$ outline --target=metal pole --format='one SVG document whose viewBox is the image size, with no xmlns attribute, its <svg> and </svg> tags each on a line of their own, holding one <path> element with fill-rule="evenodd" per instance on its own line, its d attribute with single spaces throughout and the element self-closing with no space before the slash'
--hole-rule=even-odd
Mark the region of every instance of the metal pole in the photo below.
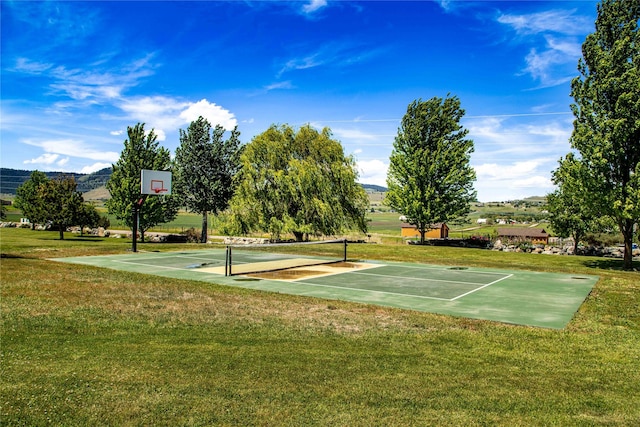
<svg viewBox="0 0 640 427">
<path fill-rule="evenodd" d="M 137 242 L 138 224 L 139 212 L 138 205 L 137 203 L 133 205 L 133 213 L 132 211 L 133 219 L 133 224 L 132 245 L 132 252 L 137 252 Z"/>
<path fill-rule="evenodd" d="M 344 252 L 343 261 L 346 262 L 347 260 L 347 239 L 344 239 Z"/>
</svg>

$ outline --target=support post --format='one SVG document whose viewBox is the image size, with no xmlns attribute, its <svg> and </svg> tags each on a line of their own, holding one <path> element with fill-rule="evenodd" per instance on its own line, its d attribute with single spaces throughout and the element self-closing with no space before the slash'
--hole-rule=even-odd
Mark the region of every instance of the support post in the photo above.
<svg viewBox="0 0 640 427">
<path fill-rule="evenodd" d="M 137 237 L 139 226 L 139 220 L 140 212 L 142 205 L 146 199 L 146 195 L 141 195 L 140 199 L 133 205 L 132 213 L 133 217 L 133 223 L 132 248 L 132 252 L 137 252 Z"/>
</svg>

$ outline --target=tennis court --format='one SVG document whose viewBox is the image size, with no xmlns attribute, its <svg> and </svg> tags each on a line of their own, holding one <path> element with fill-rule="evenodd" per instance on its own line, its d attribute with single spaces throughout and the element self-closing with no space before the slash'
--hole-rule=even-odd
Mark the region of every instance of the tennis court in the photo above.
<svg viewBox="0 0 640 427">
<path fill-rule="evenodd" d="M 230 257 L 226 249 L 222 248 L 179 252 L 143 252 L 118 255 L 58 258 L 53 261 L 87 265 L 174 278 L 187 279 L 266 291 L 322 298 L 329 300 L 340 300 L 523 325 L 559 329 L 564 328 L 579 308 L 597 281 L 597 276 L 443 266 L 377 261 L 373 260 L 359 261 L 334 258 L 326 254 L 306 256 L 276 253 L 267 251 L 244 254 L 239 251 L 234 255 L 235 271 L 247 271 L 236 275 L 225 275 Z M 274 263 L 281 266 L 272 271 L 259 271 L 264 268 L 257 268 L 252 273 L 246 266 Z M 311 258 L 320 259 L 319 265 L 308 265 Z M 291 265 L 290 259 L 299 259 Z"/>
</svg>

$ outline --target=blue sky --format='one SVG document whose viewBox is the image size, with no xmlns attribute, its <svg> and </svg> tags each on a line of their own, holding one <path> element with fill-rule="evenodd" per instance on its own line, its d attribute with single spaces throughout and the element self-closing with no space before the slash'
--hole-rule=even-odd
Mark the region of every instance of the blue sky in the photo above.
<svg viewBox="0 0 640 427">
<path fill-rule="evenodd" d="M 244 143 L 274 124 L 327 126 L 357 160 L 361 183 L 385 185 L 389 157 L 400 120 L 412 100 L 457 95 L 467 113 L 462 121 L 476 147 L 470 161 L 477 173 L 476 189 L 480 201 L 498 201 L 546 194 L 554 189 L 549 179 L 560 157 L 569 151 L 568 139 L 572 130 L 570 80 L 578 75 L 577 64 L 585 36 L 594 31 L 597 1 L 334 1 L 328 0 L 282 1 L 181 1 L 43 2 L 1 0 L 1 167 L 90 173 L 117 162 L 128 127 L 141 121 L 158 133 L 160 144 L 174 152 L 179 143 L 178 132 L 200 115 L 229 129 L 237 125 Z"/>
</svg>

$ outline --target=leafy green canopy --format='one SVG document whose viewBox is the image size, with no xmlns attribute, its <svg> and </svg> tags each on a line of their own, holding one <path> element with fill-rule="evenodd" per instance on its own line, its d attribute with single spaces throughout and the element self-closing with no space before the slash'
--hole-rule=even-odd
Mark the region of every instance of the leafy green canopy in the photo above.
<svg viewBox="0 0 640 427">
<path fill-rule="evenodd" d="M 106 186 L 112 197 L 105 203 L 108 211 L 129 228 L 133 228 L 133 207 L 141 198 L 141 169 L 158 170 L 169 170 L 171 165 L 170 151 L 158 145 L 157 138 L 153 130 L 145 135 L 144 124 L 139 123 L 135 126 L 127 128 L 128 138 L 124 142 L 124 147 L 120 157 L 116 164 L 112 165 L 112 174 Z M 171 221 L 176 218 L 178 210 L 177 198 L 173 196 L 149 196 L 140 210 L 139 227 L 144 239 L 144 231 L 156 225 Z"/>
<path fill-rule="evenodd" d="M 584 182 L 589 179 L 589 172 L 581 162 L 577 161 L 573 153 L 569 153 L 565 158 L 561 159 L 559 167 L 553 173 L 553 182 L 557 187 L 556 191 L 547 195 L 547 205 L 550 215 L 550 223 L 555 233 L 561 237 L 572 237 L 574 241 L 574 253 L 576 252 L 579 242 L 585 237 L 588 232 L 595 231 L 598 225 L 591 206 L 589 193 L 584 191 Z"/>
<path fill-rule="evenodd" d="M 458 97 L 448 97 L 444 99 L 435 97 L 427 101 L 417 100 L 408 106 L 395 139 L 387 177 L 388 190 L 385 202 L 391 207 L 405 215 L 409 223 L 416 226 L 421 234 L 421 240 L 431 224 L 453 220 L 467 215 L 470 210 L 470 203 L 476 196 L 473 186 L 475 172 L 469 165 L 470 155 L 473 151 L 473 141 L 465 138 L 468 132 L 459 123 L 465 112 L 460 106 Z"/>
<path fill-rule="evenodd" d="M 638 31 L 638 20 L 640 16 L 640 0 L 626 0 L 622 1 L 604 0 L 599 6 L 595 32 L 587 36 L 583 46 L 583 56 L 578 65 L 581 76 L 572 81 L 571 92 L 575 102 L 571 107 L 575 117 L 571 145 L 579 154 L 579 160 L 588 172 L 584 174 L 583 190 L 590 195 L 589 205 L 593 208 L 594 215 L 609 216 L 615 219 L 625 240 L 625 267 L 630 268 L 632 263 L 631 247 L 634 226 L 640 218 L 640 35 Z"/>
<path fill-rule="evenodd" d="M 46 222 L 47 210 L 42 201 L 38 190 L 39 186 L 50 180 L 45 173 L 36 170 L 31 173 L 30 178 L 17 188 L 14 206 L 20 210 L 23 216 L 27 218 L 33 224 L 42 224 Z"/>
<path fill-rule="evenodd" d="M 74 177 L 60 176 L 50 180 L 44 173 L 35 170 L 28 180 L 17 189 L 16 205 L 29 220 L 33 224 L 44 224 L 49 223 L 59 230 L 61 240 L 64 239 L 64 232 L 67 227 L 75 225 L 91 225 L 86 220 L 85 214 L 92 209 L 99 218 L 98 213 L 92 205 L 85 204 L 82 195 L 77 189 L 77 184 Z"/>
<path fill-rule="evenodd" d="M 180 144 L 176 151 L 173 174 L 173 191 L 180 199 L 181 203 L 191 211 L 203 215 L 201 241 L 206 243 L 207 235 L 207 216 L 210 211 L 215 214 L 227 208 L 235 189 L 233 178 L 240 169 L 240 155 L 241 151 L 237 127 L 232 130 L 228 139 L 223 139 L 225 129 L 217 124 L 212 133 L 210 122 L 200 117 L 191 123 L 186 131 L 180 130 Z"/>
<path fill-rule="evenodd" d="M 242 167 L 237 191 L 231 202 L 230 218 L 233 231 L 245 234 L 255 231 L 265 231 L 277 239 L 284 233 L 292 233 L 297 240 L 307 239 L 311 235 L 335 235 L 350 229 L 366 230 L 365 216 L 368 200 L 364 189 L 356 183 L 358 176 L 353 157 L 344 155 L 341 143 L 333 139 L 328 127 L 319 132 L 307 125 L 296 131 L 287 125 L 274 126 L 257 136 L 246 146 L 241 157 Z"/>
</svg>

